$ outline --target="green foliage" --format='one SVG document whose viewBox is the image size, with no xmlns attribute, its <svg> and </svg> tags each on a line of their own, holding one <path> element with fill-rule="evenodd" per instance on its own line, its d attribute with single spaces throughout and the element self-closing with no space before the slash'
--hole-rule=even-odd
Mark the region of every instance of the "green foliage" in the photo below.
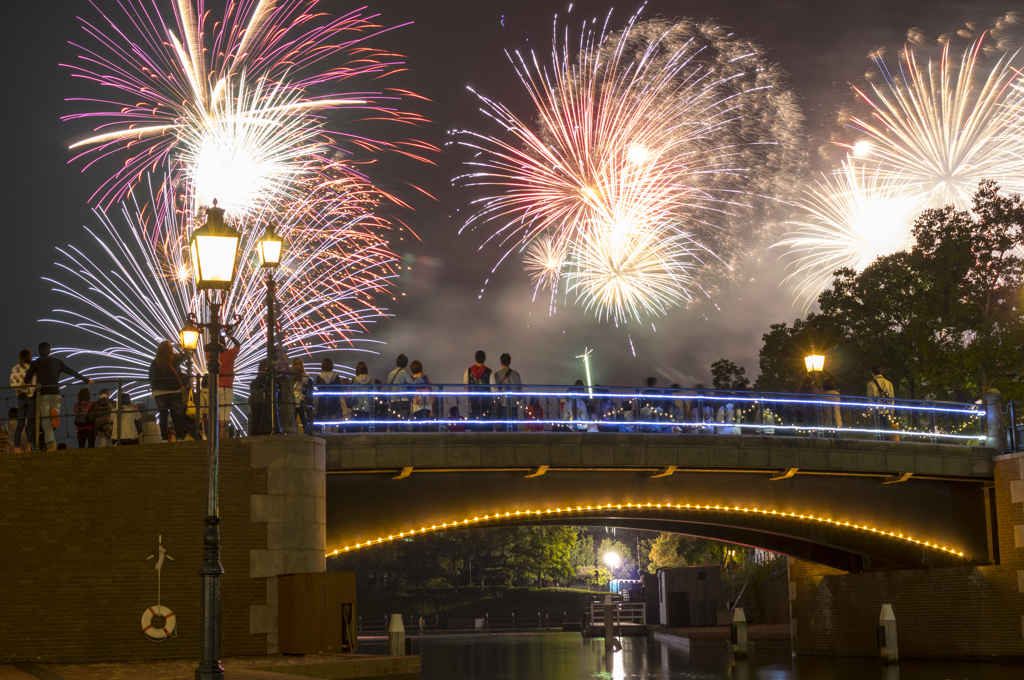
<svg viewBox="0 0 1024 680">
<path fill-rule="evenodd" d="M 677 534 L 662 533 L 651 545 L 649 556 L 653 571 L 662 568 L 694 566 L 708 564 L 725 564 L 728 550 L 733 550 L 741 557 L 746 551 L 742 547 L 701 538 Z"/>
<path fill-rule="evenodd" d="M 353 570 L 357 572 L 361 588 L 401 590 L 434 587 L 440 582 L 457 591 L 460 587 L 535 583 L 545 581 L 570 582 L 577 572 L 570 560 L 579 532 L 575 527 L 540 526 L 536 527 L 512 527 L 431 533 L 409 540 L 390 543 L 330 558 L 329 568 L 333 570 Z"/>
<path fill-rule="evenodd" d="M 744 367 L 739 366 L 723 357 L 711 364 L 712 383 L 714 388 L 720 390 L 725 390 L 732 389 L 737 382 L 741 380 L 745 380 L 746 375 Z"/>
</svg>

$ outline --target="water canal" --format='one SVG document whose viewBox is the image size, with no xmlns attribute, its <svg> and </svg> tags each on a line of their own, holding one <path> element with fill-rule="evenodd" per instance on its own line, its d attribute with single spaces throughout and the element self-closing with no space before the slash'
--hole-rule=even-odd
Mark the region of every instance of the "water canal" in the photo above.
<svg viewBox="0 0 1024 680">
<path fill-rule="evenodd" d="M 425 636 L 413 639 L 413 653 L 422 656 L 421 680 L 581 680 L 586 679 L 633 680 L 679 679 L 708 680 L 1020 680 L 1024 675 L 1023 666 L 972 662 L 904 660 L 897 667 L 885 669 L 875 659 L 807 657 L 794 658 L 784 650 L 760 650 L 745 662 L 733 662 L 724 649 L 712 648 L 687 649 L 677 644 L 657 642 L 646 638 L 625 638 L 622 650 L 609 660 L 605 657 L 603 639 L 584 640 L 578 633 Z M 360 642 L 360 651 L 374 654 L 387 653 L 386 641 Z"/>
</svg>

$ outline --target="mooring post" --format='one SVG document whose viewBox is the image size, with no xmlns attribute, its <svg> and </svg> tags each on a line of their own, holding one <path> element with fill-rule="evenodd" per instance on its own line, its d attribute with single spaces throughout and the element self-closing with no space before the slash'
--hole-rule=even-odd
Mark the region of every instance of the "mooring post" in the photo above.
<svg viewBox="0 0 1024 680">
<path fill-rule="evenodd" d="M 733 620 L 730 628 L 731 642 L 733 646 L 734 656 L 737 659 L 746 659 L 748 655 L 747 623 L 743 608 L 736 607 L 733 611 Z"/>
<path fill-rule="evenodd" d="M 614 635 L 614 607 L 611 594 L 606 594 L 603 607 L 605 635 L 605 648 L 606 652 L 610 652 L 614 651 L 620 647 Z"/>
<path fill-rule="evenodd" d="M 884 604 L 881 609 L 877 633 L 878 639 L 878 644 L 883 664 L 894 664 L 898 663 L 898 647 L 896 622 L 893 610 L 891 604 Z"/>
<path fill-rule="evenodd" d="M 389 654 L 392 656 L 402 656 L 406 654 L 405 630 L 401 614 L 392 614 L 389 629 L 388 627 Z"/>
</svg>

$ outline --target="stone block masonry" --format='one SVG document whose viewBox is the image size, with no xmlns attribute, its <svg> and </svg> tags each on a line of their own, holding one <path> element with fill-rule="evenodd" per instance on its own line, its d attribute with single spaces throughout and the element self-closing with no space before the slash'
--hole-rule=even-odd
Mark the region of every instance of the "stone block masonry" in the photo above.
<svg viewBox="0 0 1024 680">
<path fill-rule="evenodd" d="M 206 453 L 204 443 L 187 443 L 0 455 L 0 662 L 57 663 L 197 657 L 199 648 L 200 568 L 206 488 Z M 220 461 L 221 558 L 225 573 L 222 579 L 222 656 L 260 655 L 276 649 L 276 579 L 266 570 L 311 571 L 324 570 L 323 443 L 305 436 L 231 440 L 223 442 Z M 144 609 L 157 604 L 157 574 L 150 556 L 157 552 L 157 538 L 161 535 L 170 560 L 163 565 L 160 603 L 176 612 L 176 638 L 155 643 L 143 635 L 140 622 Z"/>
<path fill-rule="evenodd" d="M 939 658 L 1024 659 L 1024 541 L 1020 540 L 1024 527 L 1024 452 L 995 456 L 995 482 L 994 491 L 998 561 L 990 566 L 871 572 L 853 574 L 797 560 L 789 560 L 790 599 L 794 653 L 813 655 L 877 656 L 876 629 L 880 606 L 891 603 L 898 624 L 900 657 Z"/>
<path fill-rule="evenodd" d="M 323 439 L 308 437 L 254 437 L 247 440 L 252 443 L 252 468 L 266 470 L 267 484 L 266 494 L 254 494 L 251 498 L 251 520 L 255 523 L 266 523 L 266 548 L 251 550 L 250 577 L 266 581 L 266 604 L 253 604 L 250 609 L 250 633 L 265 633 L 267 642 L 266 653 L 278 653 L 278 633 L 277 578 L 278 574 L 326 572 L 326 450 Z"/>
</svg>

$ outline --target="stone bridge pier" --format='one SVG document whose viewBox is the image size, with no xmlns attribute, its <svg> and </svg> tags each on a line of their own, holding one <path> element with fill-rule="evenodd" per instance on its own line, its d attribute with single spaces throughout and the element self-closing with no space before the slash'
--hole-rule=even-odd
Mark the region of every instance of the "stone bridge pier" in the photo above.
<svg viewBox="0 0 1024 680">
<path fill-rule="evenodd" d="M 795 654 L 866 656 L 877 656 L 876 629 L 881 605 L 891 603 L 897 622 L 901 658 L 973 658 L 1005 661 L 1011 659 L 1024 660 L 1024 451 L 994 457 L 994 483 L 985 487 L 986 508 L 990 530 L 989 541 L 992 565 L 851 573 L 792 558 L 788 560 L 792 643 Z"/>
</svg>

